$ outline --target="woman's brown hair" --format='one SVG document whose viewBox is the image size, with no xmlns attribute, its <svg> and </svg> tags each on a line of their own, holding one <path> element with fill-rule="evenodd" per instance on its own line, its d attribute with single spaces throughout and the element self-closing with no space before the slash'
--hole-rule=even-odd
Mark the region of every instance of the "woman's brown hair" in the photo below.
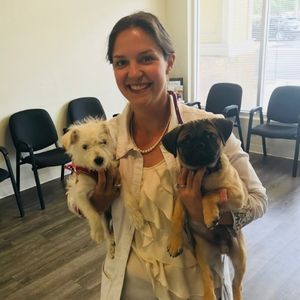
<svg viewBox="0 0 300 300">
<path fill-rule="evenodd" d="M 122 18 L 116 23 L 111 32 L 109 36 L 108 47 L 106 58 L 111 63 L 113 63 L 113 54 L 115 42 L 118 34 L 126 29 L 136 27 L 140 28 L 149 34 L 160 48 L 166 61 L 169 57 L 169 56 L 175 52 L 169 35 L 155 15 L 142 11 L 136 13 L 126 16 Z"/>
</svg>

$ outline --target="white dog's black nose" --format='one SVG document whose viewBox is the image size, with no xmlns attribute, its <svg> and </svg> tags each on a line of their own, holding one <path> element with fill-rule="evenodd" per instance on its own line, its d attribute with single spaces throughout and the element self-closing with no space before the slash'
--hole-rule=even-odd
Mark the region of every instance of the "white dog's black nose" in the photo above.
<svg viewBox="0 0 300 300">
<path fill-rule="evenodd" d="M 97 156 L 94 160 L 94 162 L 98 165 L 102 165 L 103 163 L 103 157 Z"/>
</svg>

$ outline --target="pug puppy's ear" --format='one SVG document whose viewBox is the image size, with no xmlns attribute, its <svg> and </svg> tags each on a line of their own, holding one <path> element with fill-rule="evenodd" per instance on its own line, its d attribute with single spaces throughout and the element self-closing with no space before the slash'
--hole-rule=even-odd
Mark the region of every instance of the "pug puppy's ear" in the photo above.
<svg viewBox="0 0 300 300">
<path fill-rule="evenodd" d="M 166 150 L 174 155 L 175 158 L 177 155 L 177 142 L 178 136 L 181 130 L 181 126 L 179 126 L 177 127 L 166 134 L 162 139 L 162 143 Z"/>
<path fill-rule="evenodd" d="M 232 132 L 233 128 L 233 123 L 231 120 L 219 118 L 215 118 L 217 119 L 213 119 L 212 121 L 214 125 L 217 129 L 218 131 L 223 144 L 224 145 L 230 136 Z"/>
</svg>

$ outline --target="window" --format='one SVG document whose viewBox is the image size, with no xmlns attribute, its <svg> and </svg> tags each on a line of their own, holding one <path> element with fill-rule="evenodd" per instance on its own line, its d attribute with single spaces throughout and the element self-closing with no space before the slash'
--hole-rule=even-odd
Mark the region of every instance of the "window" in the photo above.
<svg viewBox="0 0 300 300">
<path fill-rule="evenodd" d="M 243 89 L 242 110 L 247 111 L 257 105 L 262 105 L 266 111 L 268 100 L 272 91 L 278 86 L 285 85 L 300 85 L 300 0 L 200 0 L 199 38 L 200 42 L 199 65 L 199 99 L 204 105 L 210 87 L 216 82 L 232 82 L 240 84 Z"/>
</svg>

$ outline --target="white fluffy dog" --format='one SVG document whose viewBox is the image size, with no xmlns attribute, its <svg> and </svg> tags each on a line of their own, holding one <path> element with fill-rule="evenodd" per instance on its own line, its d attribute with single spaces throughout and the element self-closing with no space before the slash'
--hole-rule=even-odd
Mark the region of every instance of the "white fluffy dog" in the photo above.
<svg viewBox="0 0 300 300">
<path fill-rule="evenodd" d="M 118 165 L 115 159 L 116 143 L 111 134 L 107 122 L 99 119 L 89 118 L 81 122 L 71 125 L 67 133 L 62 137 L 61 142 L 66 151 L 70 155 L 74 165 L 73 172 L 68 179 L 67 186 L 67 198 L 69 203 L 73 203 L 78 207 L 89 223 L 91 238 L 99 243 L 105 239 L 110 248 L 113 243 L 113 237 L 109 232 L 107 222 L 104 215 L 100 216 L 91 203 L 89 199 L 97 183 L 97 171 L 101 168 L 105 169 L 109 167 Z"/>
</svg>

